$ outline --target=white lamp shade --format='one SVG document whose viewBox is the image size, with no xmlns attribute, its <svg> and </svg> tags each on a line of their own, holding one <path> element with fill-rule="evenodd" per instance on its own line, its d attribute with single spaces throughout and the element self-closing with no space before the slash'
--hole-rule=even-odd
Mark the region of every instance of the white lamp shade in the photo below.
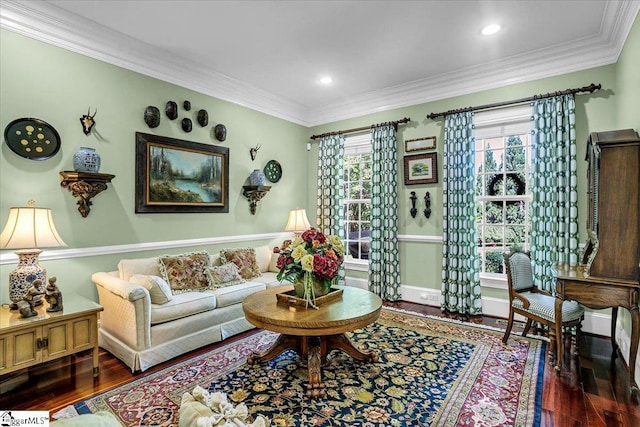
<svg viewBox="0 0 640 427">
<path fill-rule="evenodd" d="M 0 249 L 12 249 L 52 247 L 66 246 L 66 244 L 62 239 L 58 233 L 53 222 L 51 210 L 48 208 L 24 207 L 14 207 L 10 208 L 7 222 L 0 236 Z"/>
<path fill-rule="evenodd" d="M 311 227 L 307 217 L 305 209 L 294 209 L 289 211 L 288 221 L 285 227 L 285 231 L 297 233 L 302 233 Z"/>
</svg>

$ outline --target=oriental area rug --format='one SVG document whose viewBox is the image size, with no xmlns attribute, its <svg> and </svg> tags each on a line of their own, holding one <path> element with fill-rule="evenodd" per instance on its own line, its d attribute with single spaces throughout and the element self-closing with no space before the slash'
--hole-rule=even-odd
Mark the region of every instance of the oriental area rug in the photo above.
<svg viewBox="0 0 640 427">
<path fill-rule="evenodd" d="M 183 393 L 192 391 L 198 385 L 212 392 L 224 392 L 233 404 L 245 403 L 252 418 L 260 414 L 271 420 L 271 426 L 298 426 L 538 426 L 540 416 L 545 344 L 542 340 L 512 334 L 506 346 L 501 341 L 503 331 L 475 325 L 383 308 L 379 321 L 348 334 L 357 347 L 378 349 L 380 360 L 376 363 L 360 363 L 338 350 L 328 355 L 329 362 L 321 371 L 327 394 L 324 398 L 312 400 L 306 396 L 307 368 L 294 351 L 287 351 L 269 362 L 252 366 L 246 365 L 246 357 L 253 351 L 267 349 L 277 336 L 274 332 L 260 331 L 240 340 L 219 347 L 207 353 L 76 404 L 62 412 L 92 413 L 102 410 L 112 412 L 126 426 L 177 426 L 180 403 Z"/>
</svg>

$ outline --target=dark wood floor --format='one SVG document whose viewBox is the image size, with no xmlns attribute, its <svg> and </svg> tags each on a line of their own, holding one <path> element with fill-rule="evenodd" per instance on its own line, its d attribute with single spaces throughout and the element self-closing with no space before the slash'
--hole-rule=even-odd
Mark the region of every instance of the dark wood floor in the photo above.
<svg viewBox="0 0 640 427">
<path fill-rule="evenodd" d="M 605 338 L 583 334 L 580 345 L 579 359 L 568 356 L 565 360 L 565 369 L 559 378 L 548 363 L 545 368 L 542 404 L 542 427 L 559 426 L 594 426 L 614 426 L 635 427 L 640 426 L 640 405 L 637 398 L 630 396 L 628 374 L 623 359 L 618 356 L 613 370 L 610 369 L 611 343 Z M 105 351 L 100 351 L 100 376 L 94 380 L 91 373 L 92 363 L 90 354 L 82 354 L 75 357 L 75 365 L 71 356 L 21 373 L 0 376 L 0 409 L 29 410 L 46 410 L 54 412 L 64 407 L 166 367 L 210 350 L 211 346 L 187 354 L 138 374 L 132 374 L 128 367 Z M 443 315 L 439 308 L 404 302 L 386 304 L 407 310 L 444 317 L 456 317 Z M 504 328 L 505 320 L 482 316 L 471 319 L 460 319 Z M 238 339 L 253 332 L 247 332 L 231 339 Z M 522 329 L 514 329 L 513 333 L 519 333 Z"/>
</svg>

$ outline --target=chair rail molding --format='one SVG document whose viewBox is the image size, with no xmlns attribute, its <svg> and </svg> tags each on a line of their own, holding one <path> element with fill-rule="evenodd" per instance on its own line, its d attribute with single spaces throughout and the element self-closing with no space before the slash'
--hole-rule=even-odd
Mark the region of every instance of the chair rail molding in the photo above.
<svg viewBox="0 0 640 427">
<path fill-rule="evenodd" d="M 39 257 L 39 261 L 76 258 L 116 254 L 140 252 L 155 250 L 179 248 L 253 241 L 269 240 L 279 238 L 289 238 L 291 233 L 285 232 L 279 232 L 275 233 L 251 234 L 244 235 L 226 236 L 192 239 L 168 241 L 137 243 L 107 246 L 44 251 Z M 18 259 L 17 255 L 7 250 L 6 253 L 0 254 L 0 265 L 11 264 L 15 263 Z"/>
</svg>

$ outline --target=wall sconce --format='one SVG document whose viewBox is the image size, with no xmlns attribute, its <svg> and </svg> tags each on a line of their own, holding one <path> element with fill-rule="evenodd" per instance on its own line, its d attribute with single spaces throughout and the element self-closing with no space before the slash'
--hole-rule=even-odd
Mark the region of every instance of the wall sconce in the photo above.
<svg viewBox="0 0 640 427">
<path fill-rule="evenodd" d="M 411 195 L 410 198 L 412 206 L 411 210 L 410 208 L 410 213 L 413 218 L 415 218 L 417 213 L 416 202 L 417 198 L 416 193 L 415 191 L 411 191 Z"/>
<path fill-rule="evenodd" d="M 19 259 L 17 268 L 9 273 L 9 291 L 11 302 L 11 309 L 18 309 L 17 304 L 32 285 L 32 282 L 39 279 L 44 286 L 46 282 L 46 270 L 38 264 L 38 258 L 42 250 L 37 248 L 66 246 L 57 231 L 53 222 L 51 210 L 47 208 L 36 208 L 34 200 L 29 200 L 28 207 L 14 207 L 10 208 L 7 222 L 0 236 L 0 249 L 20 249 L 15 252 Z M 38 303 L 42 302 L 41 297 Z"/>
<path fill-rule="evenodd" d="M 294 233 L 296 237 L 301 235 L 304 232 L 311 227 L 307 217 L 305 209 L 297 209 L 290 210 L 287 223 L 284 230 L 285 231 Z"/>
<path fill-rule="evenodd" d="M 430 204 L 431 206 L 430 197 L 430 193 L 428 192 L 427 191 L 424 198 L 425 202 L 425 208 L 423 212 L 425 216 L 427 219 L 430 218 L 431 213 L 431 209 Z"/>
</svg>

